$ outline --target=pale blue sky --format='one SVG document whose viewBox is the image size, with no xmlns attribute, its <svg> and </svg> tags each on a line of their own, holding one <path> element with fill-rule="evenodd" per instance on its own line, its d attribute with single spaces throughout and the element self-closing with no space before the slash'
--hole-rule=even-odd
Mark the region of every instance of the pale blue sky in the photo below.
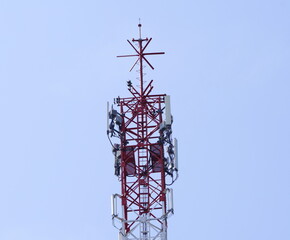
<svg viewBox="0 0 290 240">
<path fill-rule="evenodd" d="M 116 59 L 116 55 L 133 52 L 125 40 L 138 36 L 138 18 L 142 19 L 144 37 L 154 37 L 149 50 L 167 52 L 162 56 L 153 56 L 149 59 L 157 70 L 146 68 L 147 80 L 154 79 L 155 93 L 171 94 L 174 136 L 179 139 L 180 178 L 174 186 L 175 200 L 175 215 L 169 219 L 169 240 L 185 239 L 210 240 L 290 240 L 290 111 L 290 80 L 290 2 L 285 0 L 189 1 L 149 1 L 49 0 L 0 0 L 0 240 L 76 240 L 117 239 L 117 230 L 112 227 L 110 213 L 110 194 L 120 191 L 119 183 L 113 174 L 113 158 L 110 145 L 106 137 L 106 102 L 118 96 L 129 96 L 126 85 L 128 78 L 135 82 L 136 73 L 129 73 L 133 59 Z"/>
</svg>

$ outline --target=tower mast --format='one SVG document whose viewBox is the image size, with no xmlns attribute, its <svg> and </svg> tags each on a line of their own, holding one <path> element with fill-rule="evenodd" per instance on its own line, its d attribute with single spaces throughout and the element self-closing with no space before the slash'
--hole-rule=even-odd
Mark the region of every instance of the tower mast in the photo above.
<svg viewBox="0 0 290 240">
<path fill-rule="evenodd" d="M 152 39 L 142 38 L 141 31 L 142 26 L 139 22 L 139 38 L 131 41 L 127 40 L 136 53 L 129 55 L 122 55 L 117 57 L 138 57 L 130 70 L 134 69 L 137 64 L 139 68 L 140 91 L 136 90 L 131 81 L 127 81 L 128 89 L 132 96 L 125 98 L 119 98 L 114 99 L 114 104 L 119 108 L 119 112 L 112 107 L 110 111 L 108 103 L 108 122 L 107 133 L 110 138 L 114 137 L 118 138 L 114 144 L 110 141 L 113 147 L 113 153 L 115 157 L 115 174 L 121 182 L 121 194 L 114 194 L 112 197 L 112 215 L 113 225 L 119 229 L 119 240 L 167 240 L 167 219 L 173 212 L 173 191 L 166 186 L 172 184 L 178 178 L 177 149 L 177 140 L 172 138 L 172 118 L 170 110 L 170 96 L 163 94 L 152 94 L 153 87 L 152 80 L 145 87 L 143 70 L 144 64 L 148 64 L 153 71 L 154 68 L 146 57 L 149 55 L 155 55 L 164 54 L 164 52 L 158 52 L 146 53 L 145 51 Z M 137 42 L 137 48 L 133 45 Z M 119 209 L 122 210 L 120 214 Z"/>
</svg>

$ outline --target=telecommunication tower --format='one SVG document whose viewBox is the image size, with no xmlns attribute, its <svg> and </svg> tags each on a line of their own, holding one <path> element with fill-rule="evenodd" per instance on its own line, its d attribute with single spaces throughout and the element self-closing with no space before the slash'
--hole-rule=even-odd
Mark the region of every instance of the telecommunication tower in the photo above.
<svg viewBox="0 0 290 240">
<path fill-rule="evenodd" d="M 167 240 L 167 218 L 174 213 L 173 202 L 173 190 L 168 187 L 174 183 L 178 176 L 177 140 L 172 138 L 172 126 L 173 118 L 171 114 L 170 103 L 170 96 L 165 94 L 153 94 L 152 80 L 147 84 L 145 84 L 143 69 L 146 63 L 153 70 L 151 63 L 147 60 L 147 56 L 153 55 L 164 54 L 164 52 L 155 52 L 149 53 L 145 52 L 152 38 L 142 38 L 141 33 L 141 25 L 139 22 L 139 38 L 131 41 L 127 40 L 135 52 L 134 54 L 118 56 L 116 57 L 138 57 L 130 71 L 138 66 L 139 78 L 140 84 L 135 88 L 130 80 L 127 83 L 128 89 L 131 94 L 131 97 L 122 98 L 118 97 L 114 99 L 114 105 L 107 104 L 107 133 L 113 148 L 113 152 L 115 159 L 114 169 L 116 175 L 121 183 L 121 194 L 112 194 L 112 218 L 113 224 L 119 231 L 119 240 Z"/>
</svg>

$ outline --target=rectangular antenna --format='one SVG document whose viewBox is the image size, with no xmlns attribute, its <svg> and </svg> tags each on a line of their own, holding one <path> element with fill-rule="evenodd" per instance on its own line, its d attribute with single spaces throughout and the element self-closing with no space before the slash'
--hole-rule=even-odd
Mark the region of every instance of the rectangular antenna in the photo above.
<svg viewBox="0 0 290 240">
<path fill-rule="evenodd" d="M 107 133 L 109 130 L 109 102 L 107 102 Z"/>
<path fill-rule="evenodd" d="M 178 172 L 178 142 L 176 138 L 174 138 L 174 156 L 175 154 L 174 161 L 174 167 Z"/>
<path fill-rule="evenodd" d="M 173 197 L 173 189 L 171 188 L 167 188 L 166 190 L 167 204 L 168 204 L 167 207 L 167 212 L 175 213 L 174 212 Z"/>
<path fill-rule="evenodd" d="M 172 123 L 171 110 L 170 101 L 170 97 L 171 96 L 167 95 L 165 97 L 165 121 L 166 125 L 171 125 Z"/>
<path fill-rule="evenodd" d="M 115 212 L 115 207 L 113 206 L 115 206 L 114 202 L 115 198 L 114 200 L 114 195 L 111 195 L 111 215 L 114 216 Z"/>
</svg>

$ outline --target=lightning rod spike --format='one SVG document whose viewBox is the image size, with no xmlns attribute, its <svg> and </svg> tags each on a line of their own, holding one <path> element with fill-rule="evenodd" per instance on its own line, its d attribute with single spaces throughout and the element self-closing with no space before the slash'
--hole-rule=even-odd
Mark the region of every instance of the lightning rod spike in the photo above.
<svg viewBox="0 0 290 240">
<path fill-rule="evenodd" d="M 141 36 L 141 30 L 142 24 L 141 23 L 141 19 L 139 17 L 139 25 L 138 23 L 139 31 L 139 39 L 143 38 Z"/>
</svg>

